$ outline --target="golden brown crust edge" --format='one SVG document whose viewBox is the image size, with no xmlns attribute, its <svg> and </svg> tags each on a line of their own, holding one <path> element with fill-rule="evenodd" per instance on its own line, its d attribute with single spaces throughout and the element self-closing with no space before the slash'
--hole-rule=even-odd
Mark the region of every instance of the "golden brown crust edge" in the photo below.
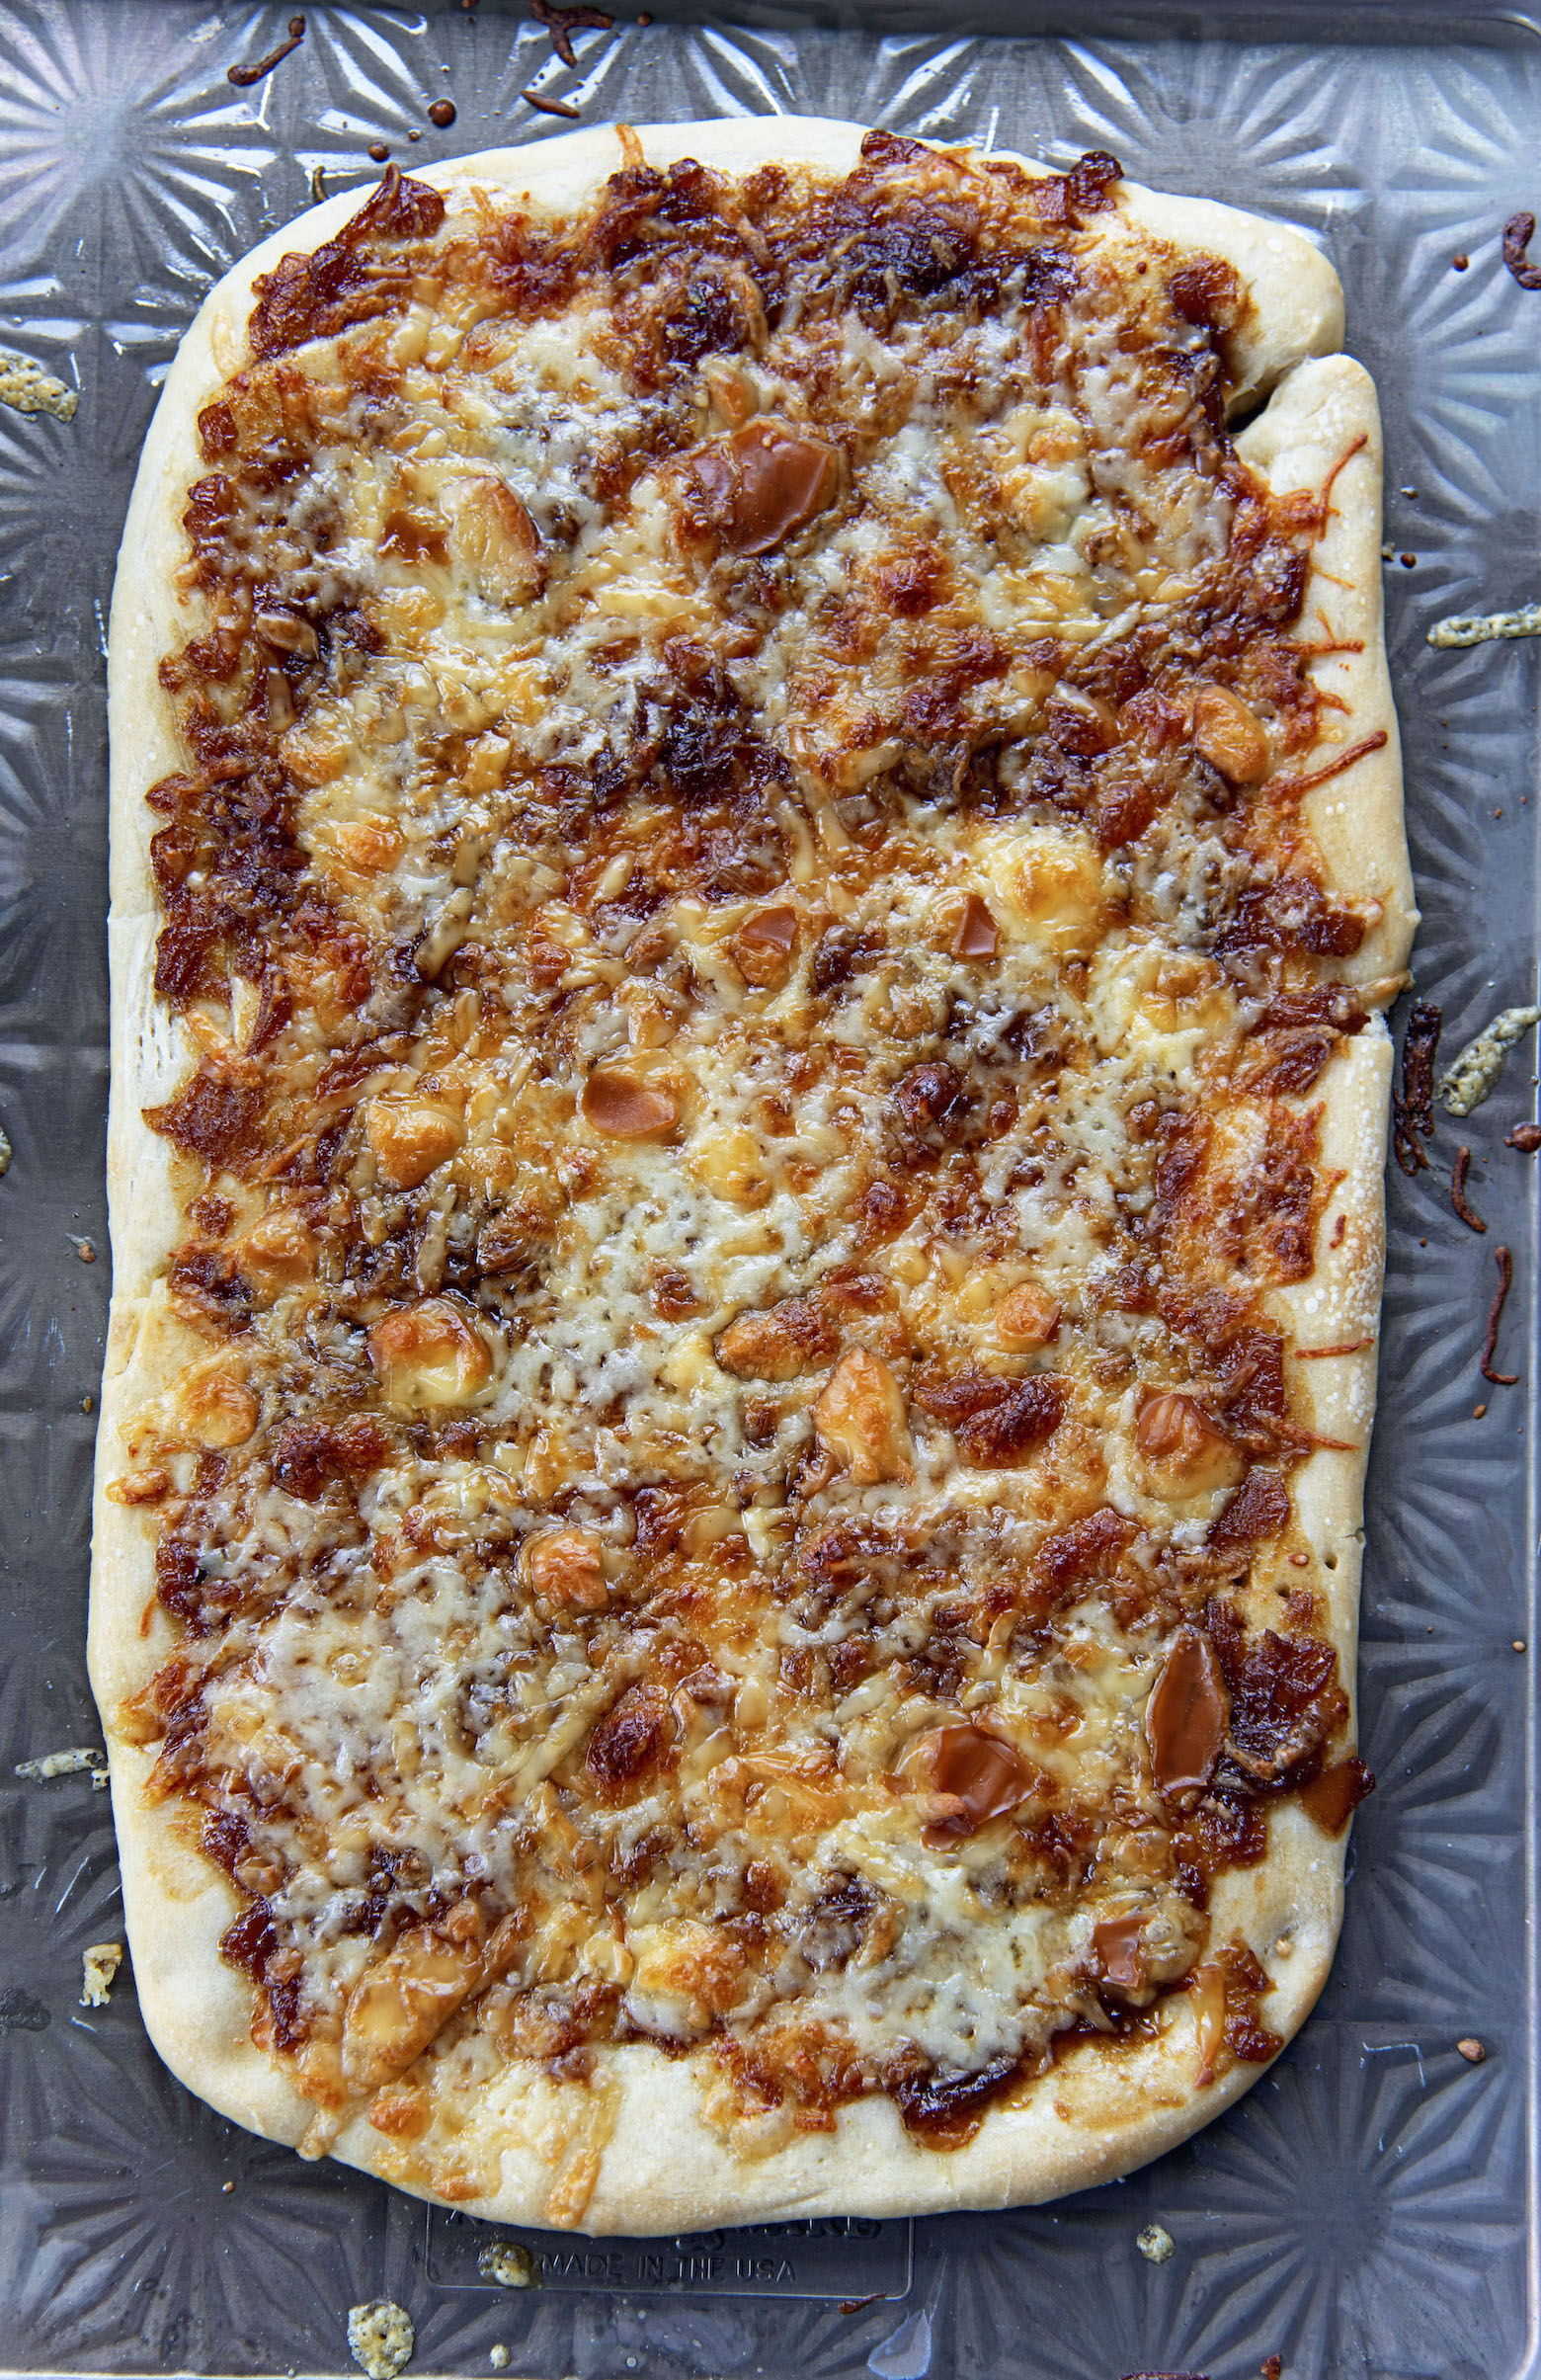
<svg viewBox="0 0 1541 2380">
<path fill-rule="evenodd" d="M 92 1591 L 91 1676 L 108 1727 L 129 1939 L 141 1949 L 135 1979 L 150 2035 L 173 2073 L 228 2116 L 277 2140 L 297 2141 L 313 2110 L 249 2039 L 250 1986 L 218 1958 L 217 1938 L 237 1907 L 231 1889 L 177 1833 L 174 1808 L 142 1800 L 153 1754 L 117 1739 L 110 1714 L 165 1659 L 171 1632 L 158 1612 L 140 1634 L 153 1584 L 148 1532 L 137 1517 L 104 1498 L 124 1417 L 176 1377 L 194 1348 L 152 1285 L 175 1232 L 168 1151 L 139 1113 L 178 1078 L 187 1060 L 178 1030 L 150 1006 L 155 929 L 143 790 L 182 757 L 154 663 L 181 635 L 171 592 L 184 490 L 199 468 L 195 413 L 241 359 L 252 282 L 284 252 L 326 239 L 359 205 L 349 193 L 269 240 L 218 284 L 183 342 L 150 433 L 124 531 L 111 635 L 113 1074 L 109 1190 L 116 1272 L 99 1453 Z M 640 2044 L 606 2053 L 605 2071 L 620 2079 L 618 2110 L 582 2228 L 599 2234 L 839 2211 L 886 2214 L 1035 2201 L 1116 2176 L 1189 2136 L 1263 2071 L 1237 2065 L 1199 2091 L 1193 2013 L 1178 1995 L 1161 2036 L 1110 2060 L 1080 2050 L 952 2153 L 918 2148 L 885 2098 L 848 2107 L 832 2134 L 805 2137 L 761 2164 L 731 2156 L 702 2122 L 694 2067 Z M 1338 479 L 1336 511 L 1317 548 L 1308 610 L 1320 594 L 1337 637 L 1364 647 L 1318 663 L 1319 681 L 1350 702 L 1350 739 L 1384 727 L 1388 744 L 1311 799 L 1307 812 L 1342 892 L 1382 898 L 1385 914 L 1349 973 L 1388 999 L 1416 923 L 1402 832 L 1396 729 L 1380 635 L 1379 445 L 1372 385 L 1358 368 L 1324 352 L 1340 334 L 1340 301 L 1333 270 L 1301 236 L 1221 207 L 1124 190 L 1123 212 L 1161 237 L 1227 255 L 1255 296 L 1256 327 L 1242 350 L 1243 386 L 1277 390 L 1241 450 L 1275 490 L 1317 489 L 1353 436 L 1368 442 Z M 1346 1169 L 1333 1208 L 1348 1215 L 1342 1242 L 1301 1289 L 1277 1294 L 1295 1329 L 1325 1345 L 1375 1332 L 1383 1249 L 1381 1187 L 1390 1048 L 1378 1020 L 1331 1065 L 1322 1087 L 1328 1160 Z M 1242 1932 L 1274 1980 L 1263 2019 L 1284 2037 L 1298 2028 L 1326 1979 L 1340 1917 L 1342 1850 L 1289 1804 L 1275 1811 L 1266 1865 L 1226 1875 L 1216 1895 L 1217 1930 Z M 531 192 L 554 212 L 581 203 L 620 160 L 616 134 L 608 128 L 430 169 L 425 177 L 446 191 Z M 1316 1453 L 1295 1478 L 1300 1518 L 1331 1570 L 1334 1637 L 1352 1677 L 1364 1453 Z M 848 170 L 860 128 L 811 119 L 660 127 L 639 134 L 651 163 L 689 153 L 734 171 L 773 158 Z M 549 2221 L 551 2115 L 515 2076 L 484 2095 L 483 2129 L 502 2151 L 500 2187 L 466 2209 L 507 2220 Z M 1313 1370 L 1316 1425 L 1327 1435 L 1367 1436 L 1374 1382 L 1373 1344 Z M 359 2115 L 334 2142 L 334 2155 L 396 2180 L 392 2147 Z"/>
</svg>

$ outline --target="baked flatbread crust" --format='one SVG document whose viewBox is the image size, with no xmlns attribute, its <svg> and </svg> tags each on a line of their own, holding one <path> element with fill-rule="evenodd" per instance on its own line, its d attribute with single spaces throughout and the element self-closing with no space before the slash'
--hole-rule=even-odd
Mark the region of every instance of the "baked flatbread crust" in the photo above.
<svg viewBox="0 0 1541 2380">
<path fill-rule="evenodd" d="M 110 642 L 113 1084 L 108 1166 L 115 1277 L 99 1445 L 90 1623 L 90 1676 L 105 1718 L 135 1982 L 150 2036 L 178 2079 L 234 2121 L 432 2194 L 360 2112 L 331 2138 L 314 2130 L 315 2109 L 251 2038 L 252 1987 L 217 1951 L 239 1901 L 180 1826 L 175 1803 L 144 1798 L 157 1748 L 126 1741 L 114 1715 L 168 1657 L 173 1631 L 154 1601 L 152 1540 L 141 1517 L 105 1492 L 122 1467 L 121 1428 L 205 1352 L 170 1311 L 162 1276 L 180 1228 L 172 1150 L 141 1112 L 173 1092 L 195 1051 L 151 991 L 158 914 L 148 863 L 147 786 L 185 762 L 155 663 L 187 634 L 176 590 L 186 489 L 202 469 L 195 418 L 242 361 L 254 282 L 286 254 L 311 251 L 358 211 L 353 192 L 311 210 L 264 243 L 217 284 L 183 340 L 147 439 L 120 555 Z M 759 2162 L 739 2158 L 701 2120 L 695 2063 L 638 2042 L 601 2053 L 606 2112 L 597 2178 L 576 2216 L 583 2231 L 634 2233 L 838 2211 L 881 2215 L 1038 2201 L 1118 2175 L 1184 2139 L 1262 2071 L 1237 2062 L 1201 2088 L 1194 2008 L 1176 1995 L 1157 2037 L 1125 2044 L 1114 2062 L 1095 2042 L 1073 2048 L 1015 2102 L 993 2106 L 973 2139 L 947 2152 L 919 2146 L 882 2094 L 844 2107 L 832 2132 L 801 2135 Z M 1316 493 L 1349 448 L 1313 559 L 1304 616 L 1331 626 L 1315 676 L 1343 705 L 1327 716 L 1343 747 L 1383 730 L 1385 743 L 1304 799 L 1337 894 L 1380 903 L 1379 919 L 1341 972 L 1379 1010 L 1398 990 L 1416 919 L 1403 830 L 1398 737 L 1381 637 L 1379 419 L 1370 378 L 1339 352 L 1342 298 L 1332 267 L 1302 235 L 1227 208 L 1121 187 L 1120 214 L 1173 243 L 1226 258 L 1253 301 L 1226 395 L 1234 414 L 1255 411 L 1239 450 L 1272 491 Z M 1325 1103 L 1324 1158 L 1341 1171 L 1313 1276 L 1270 1300 L 1301 1339 L 1353 1350 L 1310 1365 L 1314 1428 L 1353 1450 L 1317 1449 L 1291 1477 L 1298 1522 L 1326 1567 L 1341 1677 L 1353 1680 L 1364 1462 L 1373 1404 L 1383 1247 L 1382 1178 L 1391 1048 L 1379 1016 L 1335 1055 L 1312 1097 Z M 1226 1873 L 1215 1896 L 1214 1930 L 1243 1935 L 1270 1980 L 1267 2027 L 1288 2038 L 1307 2015 L 1326 1978 L 1341 1917 L 1343 1849 L 1291 1801 L 1274 1809 L 1264 1864 Z M 572 2221 L 552 2183 L 590 2134 L 570 2092 L 513 2071 L 480 2089 L 467 2117 L 497 2182 L 460 2200 L 475 2215 L 537 2223 Z M 421 176 L 454 201 L 477 189 L 560 214 L 582 205 L 623 158 L 609 127 L 427 168 Z M 643 128 L 636 136 L 652 166 L 689 156 L 732 173 L 782 160 L 847 172 L 857 158 L 860 128 L 817 120 L 773 119 Z"/>
</svg>

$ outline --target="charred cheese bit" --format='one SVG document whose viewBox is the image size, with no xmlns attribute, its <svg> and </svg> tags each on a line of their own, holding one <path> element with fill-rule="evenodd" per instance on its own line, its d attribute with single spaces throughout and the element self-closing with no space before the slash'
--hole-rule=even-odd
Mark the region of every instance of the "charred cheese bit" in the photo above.
<svg viewBox="0 0 1541 2380">
<path fill-rule="evenodd" d="M 491 1372 L 491 1359 L 484 1334 L 453 1305 L 442 1299 L 428 1299 L 411 1306 L 393 1309 L 369 1332 L 367 1353 L 390 1404 L 404 1410 L 459 1406 L 471 1403 L 484 1389 Z"/>
<path fill-rule="evenodd" d="M 1270 756 L 1266 739 L 1256 714 L 1231 690 L 1211 683 L 1198 690 L 1193 708 L 1193 743 L 1200 754 L 1234 786 L 1249 786 L 1258 781 L 1266 773 Z"/>
<path fill-rule="evenodd" d="M 821 1443 L 861 1486 L 908 1479 L 914 1476 L 913 1453 L 904 1399 L 892 1370 L 881 1357 L 857 1347 L 844 1354 L 813 1407 L 814 1424 Z"/>
<path fill-rule="evenodd" d="M 243 1234 L 239 1243 L 240 1271 L 271 1296 L 302 1283 L 312 1276 L 316 1239 L 302 1216 L 284 1206 L 273 1206 Z"/>
<path fill-rule="evenodd" d="M 715 1929 L 692 1920 L 680 1919 L 631 1930 L 626 1944 L 635 1964 L 625 1999 L 626 2011 L 639 2030 L 666 2038 L 687 2039 L 708 2030 L 714 2019 L 732 2010 L 739 1996 L 744 1959 L 738 1944 Z"/>
<path fill-rule="evenodd" d="M 1093 854 L 1069 848 L 1058 838 L 1035 836 L 1023 838 L 1003 854 L 1002 864 L 1009 894 L 1037 941 L 1055 957 L 1087 956 L 1095 948 L 1102 928 L 1103 902 L 1100 868 Z"/>
<path fill-rule="evenodd" d="M 111 1987 L 123 1958 L 123 1944 L 116 1940 L 89 1945 L 83 1952 L 83 1977 L 79 2005 L 88 2009 L 100 2009 L 109 2005 Z"/>
<path fill-rule="evenodd" d="M 716 1340 L 713 1351 L 720 1368 L 742 1378 L 755 1378 L 784 1383 L 830 1360 L 839 1346 L 839 1335 L 820 1305 L 810 1299 L 789 1299 L 763 1313 L 742 1315 Z"/>
<path fill-rule="evenodd" d="M 1006 1290 L 997 1301 L 995 1308 L 995 1329 L 1002 1346 L 1014 1352 L 1027 1352 L 1049 1344 L 1057 1337 L 1062 1311 L 1058 1302 L 1034 1282 L 1021 1282 Z"/>
<path fill-rule="evenodd" d="M 229 1449 L 250 1439 L 258 1425 L 260 1406 L 247 1384 L 221 1365 L 193 1374 L 177 1391 L 175 1402 L 182 1426 L 196 1442 L 211 1449 Z"/>
<path fill-rule="evenodd" d="M 489 1939 L 476 1903 L 463 1900 L 438 1925 L 412 1928 L 368 1969 L 350 1996 L 343 2020 L 342 2069 L 351 2089 L 372 2092 L 406 2070 L 435 2037 L 471 1991 L 502 1971 L 517 1952 L 525 1926 L 521 1917 L 505 1918 Z"/>
<path fill-rule="evenodd" d="M 331 843 L 345 865 L 367 875 L 383 874 L 393 868 L 405 850 L 405 836 L 395 821 L 383 816 L 365 816 L 336 823 L 328 830 Z"/>
<path fill-rule="evenodd" d="M 382 1176 L 394 1189 L 416 1189 L 464 1143 L 465 1131 L 461 1118 L 447 1108 L 433 1101 L 403 1097 L 382 1097 L 369 1102 L 366 1112 L 366 1133 Z"/>
<path fill-rule="evenodd" d="M 603 1558 L 603 1542 L 595 1530 L 566 1529 L 540 1533 L 527 1543 L 522 1560 L 525 1572 L 536 1594 L 551 1603 L 589 1611 L 603 1609 L 609 1600 Z"/>
</svg>

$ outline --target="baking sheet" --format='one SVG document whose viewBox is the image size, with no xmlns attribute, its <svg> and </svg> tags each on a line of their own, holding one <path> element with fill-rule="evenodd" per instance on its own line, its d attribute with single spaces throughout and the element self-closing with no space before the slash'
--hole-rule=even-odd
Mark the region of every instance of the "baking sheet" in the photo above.
<svg viewBox="0 0 1541 2380">
<path fill-rule="evenodd" d="M 225 75 L 283 41 L 289 12 L 124 0 L 0 3 L 0 340 L 80 391 L 73 422 L 0 410 L 0 1119 L 16 1150 L 0 1203 L 0 2363 L 25 2374 L 348 2372 L 347 2308 L 382 2294 L 408 2307 L 418 2333 L 413 2371 L 537 2375 L 1100 2380 L 1131 2373 L 1252 2375 L 1276 2354 L 1288 2380 L 1506 2380 L 1534 2372 L 1536 2242 L 1532 1573 L 1536 1531 L 1535 1165 L 1502 1138 L 1534 1106 L 1534 1041 L 1518 1050 L 1495 1099 L 1460 1128 L 1442 1115 L 1432 1172 L 1392 1182 L 1390 1280 L 1367 1525 L 1361 1744 L 1381 1782 L 1358 1817 L 1343 1948 L 1320 2008 L 1295 2045 L 1226 2119 L 1131 2180 L 1040 2211 L 931 2220 L 908 2226 L 783 2253 L 734 2235 L 668 2245 L 665 2275 L 622 2254 L 618 2274 L 536 2239 L 538 2288 L 490 2287 L 456 2225 L 382 2187 L 237 2133 L 169 2081 L 145 2041 L 126 1970 L 104 2011 L 79 2008 L 81 1949 L 122 1932 L 109 1808 L 86 1774 L 21 1780 L 16 1763 L 99 1740 L 83 1664 L 93 1415 L 109 1284 L 102 1179 L 106 1074 L 104 630 L 116 545 L 139 443 L 175 342 L 213 278 L 324 188 L 365 187 L 374 140 L 404 164 L 565 129 L 519 97 L 532 83 L 596 121 L 798 110 L 1025 148 L 1056 164 L 1109 146 L 1134 178 L 1257 208 L 1320 233 L 1347 283 L 1350 344 L 1377 375 L 1387 412 L 1389 638 L 1407 748 L 1410 827 L 1423 912 L 1418 989 L 1445 1006 L 1448 1050 L 1535 983 L 1537 645 L 1430 651 L 1429 622 L 1541 595 L 1541 293 L 1520 290 L 1498 253 L 1503 219 L 1541 202 L 1541 28 L 1524 9 L 1468 18 L 1370 5 L 1197 13 L 1176 5 L 1091 14 L 993 0 L 971 19 L 935 0 L 866 12 L 746 6 L 755 28 L 684 20 L 578 33 L 572 71 L 515 5 L 310 9 L 300 47 L 250 91 Z M 1489 1389 L 1476 1371 L 1500 1241 L 1515 1253 L 1501 1357 L 1522 1385 Z M 1450 1212 L 1447 1169 L 1465 1139 L 1481 1240 Z M 1158 2265 L 1135 2243 L 1155 2221 L 1175 2245 Z"/>
</svg>

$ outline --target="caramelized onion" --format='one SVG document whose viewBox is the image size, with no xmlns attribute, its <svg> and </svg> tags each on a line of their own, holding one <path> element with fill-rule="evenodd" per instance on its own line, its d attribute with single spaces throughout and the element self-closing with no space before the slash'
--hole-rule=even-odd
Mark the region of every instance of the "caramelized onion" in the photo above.
<svg viewBox="0 0 1541 2380">
<path fill-rule="evenodd" d="M 1178 1391 L 1164 1391 L 1146 1399 L 1140 1410 L 1135 1433 L 1137 1448 L 1144 1457 L 1168 1471 L 1187 1489 L 1196 1492 L 1235 1484 L 1246 1464 L 1239 1451 L 1194 1397 Z"/>
<path fill-rule="evenodd" d="M 1156 1786 L 1165 1797 L 1196 1796 L 1206 1784 L 1224 1741 L 1229 1719 L 1229 1698 L 1212 1644 L 1198 1629 L 1185 1625 L 1175 1638 L 1146 1707 L 1145 1729 Z"/>
<path fill-rule="evenodd" d="M 746 556 L 769 553 L 833 501 L 838 485 L 838 460 L 834 449 L 764 416 L 700 451 L 689 467 L 710 518 L 725 542 Z"/>
<path fill-rule="evenodd" d="M 1032 1790 L 1032 1771 L 1015 1748 L 1002 1739 L 975 1726 L 964 1724 L 938 1729 L 921 1738 L 912 1749 L 906 1764 L 924 1776 L 931 1789 L 957 1805 L 955 1812 L 937 1819 L 931 1831 L 936 1835 L 961 1837 L 1016 1807 Z"/>
<path fill-rule="evenodd" d="M 733 953 L 738 969 L 748 982 L 764 988 L 775 987 L 785 980 L 797 943 L 798 925 L 796 910 L 785 904 L 760 910 L 747 919 L 733 939 Z"/>
<path fill-rule="evenodd" d="M 675 1128 L 680 1112 L 678 1100 L 667 1090 L 619 1070 L 608 1069 L 592 1073 L 582 1095 L 582 1112 L 595 1129 L 608 1136 L 629 1140 L 643 1140 L 662 1136 Z"/>
<path fill-rule="evenodd" d="M 1136 1914 L 1118 1919 L 1103 1921 L 1095 1928 L 1092 1938 L 1092 1951 L 1099 1980 L 1117 1995 L 1131 1995 L 1145 1992 L 1150 1981 L 1142 1945 L 1142 1922 Z"/>
<path fill-rule="evenodd" d="M 998 951 L 1000 940 L 998 924 L 987 903 L 978 895 L 969 893 L 955 922 L 950 943 L 951 953 L 956 957 L 975 960 L 993 959 Z"/>
</svg>

